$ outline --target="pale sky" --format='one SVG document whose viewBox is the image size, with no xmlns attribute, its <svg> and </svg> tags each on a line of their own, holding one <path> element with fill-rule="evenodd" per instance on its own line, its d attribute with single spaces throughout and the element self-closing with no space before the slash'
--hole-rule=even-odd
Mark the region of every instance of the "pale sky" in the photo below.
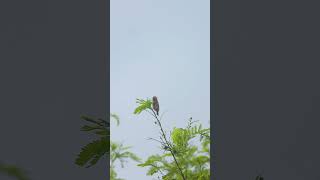
<svg viewBox="0 0 320 180">
<path fill-rule="evenodd" d="M 144 160 L 150 155 L 161 152 L 156 142 L 147 140 L 148 137 L 158 138 L 158 129 L 146 112 L 138 116 L 133 114 L 136 98 L 150 98 L 154 95 L 158 97 L 161 112 L 167 111 L 163 119 L 164 128 L 168 131 L 174 127 L 185 127 L 189 117 L 202 122 L 204 126 L 209 126 L 210 116 L 210 0 L 204 0 L 197 1 L 187 0 L 111 0 L 111 17 L 110 21 L 111 39 L 110 43 L 111 49 L 111 94 L 110 111 L 119 115 L 121 119 L 120 127 L 111 126 L 111 140 L 120 141 L 127 145 L 134 146 L 131 150 Z M 129 162 L 125 168 L 116 168 L 119 178 L 146 180 L 154 179 L 146 174 L 147 168 L 137 167 L 135 162 Z"/>
</svg>

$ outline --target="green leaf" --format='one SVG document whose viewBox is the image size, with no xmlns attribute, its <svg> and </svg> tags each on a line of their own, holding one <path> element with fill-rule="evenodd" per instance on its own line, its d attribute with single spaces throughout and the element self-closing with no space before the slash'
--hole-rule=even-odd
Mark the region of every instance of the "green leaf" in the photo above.
<svg viewBox="0 0 320 180">
<path fill-rule="evenodd" d="M 140 158 L 133 153 L 131 152 L 126 151 L 128 152 L 124 152 L 123 155 L 123 156 L 131 159 L 137 162 L 140 162 Z"/>
<path fill-rule="evenodd" d="M 3 173 L 9 176 L 14 177 L 19 180 L 29 180 L 29 178 L 27 177 L 25 172 L 21 169 L 16 166 L 10 165 L 0 164 L 0 173 Z"/>
<path fill-rule="evenodd" d="M 75 163 L 80 166 L 83 166 L 88 165 L 85 167 L 91 167 L 91 166 L 96 164 L 99 160 L 102 157 L 107 153 L 109 152 L 110 141 L 106 138 L 101 138 L 100 140 L 96 140 L 90 143 L 83 147 L 76 160 Z"/>
<path fill-rule="evenodd" d="M 172 128 L 170 139 L 172 140 L 171 147 L 176 158 L 184 174 L 187 179 L 208 180 L 210 179 L 210 156 L 209 152 L 210 138 L 210 128 L 204 129 L 201 124 L 199 125 L 193 125 L 190 122 L 186 128 Z M 147 175 L 151 176 L 155 176 L 155 173 L 159 173 L 160 169 L 163 174 L 162 180 L 182 180 L 181 174 L 173 158 L 171 153 L 165 152 L 161 155 L 153 155 L 148 158 L 145 162 L 138 165 L 138 166 L 143 167 L 148 167 Z M 197 137 L 202 137 L 203 137 L 197 145 L 193 145 L 191 140 Z"/>
<path fill-rule="evenodd" d="M 85 125 L 79 130 L 84 131 L 90 131 L 100 129 L 105 129 L 100 126 L 93 126 Z"/>
<path fill-rule="evenodd" d="M 152 175 L 158 172 L 159 170 L 159 168 L 155 166 L 154 166 L 150 167 L 150 168 L 147 173 L 147 175 Z"/>
<path fill-rule="evenodd" d="M 107 130 L 100 130 L 102 131 L 97 131 L 95 132 L 97 135 L 108 136 L 109 134 Z"/>
<path fill-rule="evenodd" d="M 86 115 L 81 115 L 80 118 L 86 121 L 97 125 L 103 128 L 107 128 L 105 127 L 109 126 L 109 123 L 106 121 L 102 119 L 98 118 L 99 119 Z"/>
<path fill-rule="evenodd" d="M 24 171 L 21 169 L 15 166 L 11 165 L 0 164 L 0 173 L 3 173 L 9 175 L 9 176 L 14 177 L 19 180 L 29 180 L 26 175 Z"/>
<path fill-rule="evenodd" d="M 134 110 L 134 114 L 139 114 L 145 110 L 153 108 L 152 107 L 152 101 L 147 99 L 148 100 L 137 99 L 137 103 L 140 105 Z"/>
<path fill-rule="evenodd" d="M 119 116 L 115 114 L 111 114 L 110 116 L 111 116 L 112 119 L 113 117 L 114 121 L 115 119 L 118 127 L 120 123 L 120 119 Z"/>
</svg>

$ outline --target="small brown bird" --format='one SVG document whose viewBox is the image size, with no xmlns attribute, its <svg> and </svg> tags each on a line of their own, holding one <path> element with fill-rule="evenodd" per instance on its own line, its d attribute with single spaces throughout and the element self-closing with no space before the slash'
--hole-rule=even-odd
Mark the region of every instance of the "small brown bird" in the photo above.
<svg viewBox="0 0 320 180">
<path fill-rule="evenodd" d="M 153 108 L 156 112 L 158 116 L 159 114 L 159 104 L 158 100 L 156 96 L 153 96 Z"/>
</svg>

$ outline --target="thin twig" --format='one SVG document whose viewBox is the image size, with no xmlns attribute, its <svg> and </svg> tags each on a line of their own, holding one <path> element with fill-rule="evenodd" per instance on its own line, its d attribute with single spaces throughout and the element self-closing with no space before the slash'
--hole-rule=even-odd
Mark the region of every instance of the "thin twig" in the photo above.
<svg viewBox="0 0 320 180">
<path fill-rule="evenodd" d="M 183 179 L 183 180 L 187 180 L 186 179 L 180 166 L 173 152 L 172 146 L 171 145 L 168 141 L 166 137 L 166 134 L 165 134 L 160 121 L 153 109 L 150 110 L 153 112 L 153 115 L 158 122 L 159 124 L 160 129 L 162 133 L 164 139 L 169 148 L 169 150 L 174 159 L 175 162 L 180 172 Z"/>
<path fill-rule="evenodd" d="M 153 140 L 158 142 L 162 144 L 163 145 L 165 145 L 165 143 L 156 139 L 152 138 L 148 138 L 148 140 Z"/>
</svg>

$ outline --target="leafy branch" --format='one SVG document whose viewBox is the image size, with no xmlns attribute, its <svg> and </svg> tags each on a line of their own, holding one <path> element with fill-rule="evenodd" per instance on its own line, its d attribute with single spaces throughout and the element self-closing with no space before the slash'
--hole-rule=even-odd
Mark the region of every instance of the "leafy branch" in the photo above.
<svg viewBox="0 0 320 180">
<path fill-rule="evenodd" d="M 172 144 L 168 139 L 165 132 L 164 131 L 160 120 L 158 117 L 158 111 L 156 114 L 155 107 L 155 103 L 148 99 L 146 100 L 141 99 L 137 99 L 136 103 L 137 103 L 140 105 L 135 109 L 134 114 L 139 114 L 144 111 L 145 111 L 152 115 L 156 121 L 155 124 L 157 124 L 159 126 L 161 133 L 160 139 L 162 143 L 161 143 L 165 148 L 165 150 L 169 151 L 175 162 L 175 164 L 178 169 L 183 180 L 186 180 L 185 176 L 178 161 L 176 157 L 174 148 L 173 148 Z M 157 169 L 156 166 L 153 166 L 155 173 L 156 171 L 155 170 Z M 159 104 L 156 104 L 157 108 L 159 108 Z M 157 100 L 156 97 L 153 97 L 153 99 Z M 153 174 L 152 172 L 149 174 Z M 152 107 L 153 105 L 153 109 Z"/>
<path fill-rule="evenodd" d="M 141 162 L 140 158 L 138 156 L 128 150 L 132 147 L 126 146 L 125 146 L 121 143 L 119 143 L 111 141 L 110 152 L 110 180 L 123 180 L 125 179 L 117 178 L 117 174 L 115 170 L 115 166 L 116 162 L 119 162 L 122 168 L 124 168 L 124 164 L 126 163 L 128 159 L 130 159 L 137 162 Z M 120 118 L 116 115 L 114 114 L 110 117 L 113 117 L 116 121 L 118 126 L 120 123 Z"/>
<path fill-rule="evenodd" d="M 127 159 L 130 159 L 137 162 L 141 162 L 140 158 L 132 152 L 128 151 L 131 147 L 127 146 L 125 146 L 121 143 L 111 142 L 110 151 L 110 164 L 111 170 L 110 168 L 111 173 L 110 178 L 112 180 L 122 180 L 124 179 L 117 178 L 117 174 L 115 170 L 115 164 L 116 162 L 120 162 L 122 169 L 124 166 L 124 165 L 127 161 Z"/>
<path fill-rule="evenodd" d="M 88 168 L 96 164 L 102 157 L 108 153 L 109 153 L 110 141 L 110 122 L 107 121 L 99 118 L 90 117 L 90 116 L 83 115 L 82 114 L 81 119 L 91 124 L 82 126 L 81 131 L 88 132 L 92 133 L 98 136 L 99 138 L 89 143 L 82 148 L 75 161 L 76 164 L 82 167 L 84 166 Z"/>
</svg>

